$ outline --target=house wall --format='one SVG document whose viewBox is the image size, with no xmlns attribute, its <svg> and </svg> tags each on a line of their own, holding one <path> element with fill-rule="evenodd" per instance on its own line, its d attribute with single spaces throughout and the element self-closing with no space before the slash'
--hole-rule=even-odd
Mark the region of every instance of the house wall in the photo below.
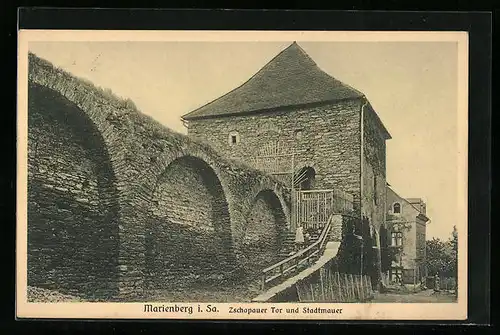
<svg viewBox="0 0 500 335">
<path fill-rule="evenodd" d="M 416 226 L 416 256 L 419 260 L 419 265 L 420 269 L 419 272 L 421 277 L 427 275 L 426 262 L 426 224 L 423 220 L 417 219 Z"/>
<path fill-rule="evenodd" d="M 301 167 L 308 166 L 313 167 L 315 171 L 315 180 L 314 187 L 318 189 L 337 188 L 354 195 L 355 208 L 359 208 L 360 194 L 360 111 L 361 105 L 359 100 L 350 100 L 325 106 L 292 110 L 284 110 L 250 115 L 234 116 L 207 119 L 189 120 L 188 135 L 193 138 L 209 144 L 223 156 L 250 164 L 252 158 L 256 156 L 261 148 L 271 142 L 279 140 L 281 145 L 289 149 L 294 149 L 296 153 L 294 166 L 297 172 Z M 230 145 L 229 134 L 233 132 L 238 132 L 240 142 L 236 145 Z M 287 158 L 286 167 L 291 166 L 291 162 Z"/>
<path fill-rule="evenodd" d="M 415 266 L 415 259 L 418 257 L 417 252 L 417 231 L 420 229 L 417 224 L 417 217 L 419 213 L 414 207 L 394 192 L 391 188 L 387 188 L 387 209 L 388 213 L 386 222 L 389 233 L 389 244 L 391 244 L 391 236 L 390 232 L 394 231 L 392 221 L 404 221 L 409 229 L 404 230 L 403 243 L 402 266 L 407 269 L 413 269 Z M 401 213 L 397 214 L 393 213 L 393 205 L 397 202 L 401 205 Z M 425 237 L 423 241 L 425 247 Z"/>
<path fill-rule="evenodd" d="M 363 115 L 364 119 L 363 128 L 363 154 L 363 180 L 362 209 L 363 215 L 367 216 L 376 229 L 380 230 L 380 225 L 384 222 L 386 210 L 386 145 L 384 136 L 377 123 L 376 117 L 373 111 L 366 107 Z"/>
</svg>

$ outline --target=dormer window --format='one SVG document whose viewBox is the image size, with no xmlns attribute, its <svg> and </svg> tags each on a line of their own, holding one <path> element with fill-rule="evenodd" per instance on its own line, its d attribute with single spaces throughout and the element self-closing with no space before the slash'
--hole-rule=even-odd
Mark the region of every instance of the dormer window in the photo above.
<svg viewBox="0 0 500 335">
<path fill-rule="evenodd" d="M 232 145 L 237 145 L 240 141 L 240 137 L 238 132 L 234 131 L 229 133 L 229 139 L 228 137 L 229 143 L 229 145 L 234 146 Z"/>
<path fill-rule="evenodd" d="M 401 212 L 401 204 L 397 202 L 393 204 L 393 213 L 396 214 L 400 214 Z"/>
</svg>

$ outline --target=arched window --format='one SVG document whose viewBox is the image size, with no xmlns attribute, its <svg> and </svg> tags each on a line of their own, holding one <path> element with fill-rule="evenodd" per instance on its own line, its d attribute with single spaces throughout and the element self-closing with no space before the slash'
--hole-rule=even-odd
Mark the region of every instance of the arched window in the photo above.
<svg viewBox="0 0 500 335">
<path fill-rule="evenodd" d="M 396 214 L 400 214 L 401 212 L 401 204 L 396 202 L 396 203 L 393 204 L 393 213 Z"/>
</svg>

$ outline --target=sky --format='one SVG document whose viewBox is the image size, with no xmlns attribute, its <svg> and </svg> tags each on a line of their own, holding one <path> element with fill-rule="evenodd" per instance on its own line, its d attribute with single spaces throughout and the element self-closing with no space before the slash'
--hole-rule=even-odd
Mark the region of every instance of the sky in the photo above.
<svg viewBox="0 0 500 335">
<path fill-rule="evenodd" d="M 434 237 L 445 239 L 451 236 L 453 225 L 457 224 L 457 163 L 458 156 L 457 138 L 458 50 L 456 42 L 300 42 L 298 43 L 325 72 L 364 93 L 392 136 L 387 142 L 387 181 L 399 195 L 406 198 L 419 197 L 427 203 L 427 216 L 431 219 L 427 229 L 427 239 Z M 132 99 L 139 109 L 173 130 L 187 133 L 179 117 L 238 87 L 292 42 L 140 42 L 58 42 L 30 42 L 28 50 L 73 74 L 89 80 L 98 86 L 110 88 L 116 95 Z"/>
</svg>

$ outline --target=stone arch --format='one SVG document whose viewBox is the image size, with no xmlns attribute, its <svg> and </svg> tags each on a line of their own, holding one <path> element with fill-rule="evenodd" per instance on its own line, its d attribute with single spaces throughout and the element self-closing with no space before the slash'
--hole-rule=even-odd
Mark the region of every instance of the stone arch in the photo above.
<svg viewBox="0 0 500 335">
<path fill-rule="evenodd" d="M 87 113 L 57 90 L 30 81 L 28 89 L 28 285 L 44 287 L 82 296 L 88 299 L 107 299 L 117 294 L 118 289 L 119 217 L 120 209 L 114 168 L 106 142 L 99 127 Z"/>
<path fill-rule="evenodd" d="M 287 230 L 287 216 L 281 200 L 277 194 L 271 189 L 263 189 L 257 194 L 253 200 L 247 215 L 247 221 L 244 232 L 241 247 L 242 263 L 247 272 L 252 275 L 259 275 L 259 270 L 281 259 L 279 253 L 283 242 L 284 234 Z"/>
<path fill-rule="evenodd" d="M 234 254 L 232 245 L 231 222 L 229 207 L 222 184 L 216 172 L 204 159 L 191 155 L 184 155 L 174 159 L 169 163 L 158 177 L 152 193 L 150 212 L 150 218 L 146 228 L 146 267 L 148 288 L 176 288 L 196 283 L 203 284 L 214 278 L 220 278 L 230 273 L 234 264 Z"/>
</svg>

